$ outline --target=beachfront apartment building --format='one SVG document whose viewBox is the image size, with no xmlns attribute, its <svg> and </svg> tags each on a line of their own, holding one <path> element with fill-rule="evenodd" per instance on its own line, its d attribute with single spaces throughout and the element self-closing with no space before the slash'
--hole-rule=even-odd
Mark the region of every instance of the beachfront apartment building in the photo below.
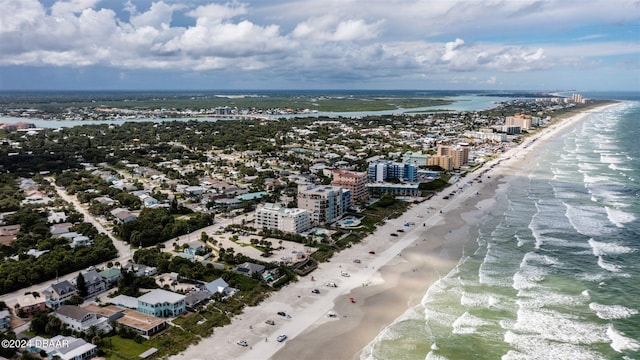
<svg viewBox="0 0 640 360">
<path fill-rule="evenodd" d="M 402 158 L 403 163 L 413 164 L 417 166 L 427 167 L 428 163 L 429 156 L 420 152 L 416 152 L 408 151 L 403 156 L 403 160 Z"/>
<path fill-rule="evenodd" d="M 157 317 L 173 317 L 178 316 L 186 312 L 185 296 L 180 294 L 160 289 L 155 289 L 137 298 L 137 311 L 149 315 Z"/>
<path fill-rule="evenodd" d="M 529 130 L 533 125 L 533 117 L 529 115 L 523 114 L 515 114 L 512 116 L 507 116 L 505 120 L 505 126 L 509 127 L 510 126 L 519 126 L 523 130 Z"/>
<path fill-rule="evenodd" d="M 370 182 L 383 182 L 390 179 L 394 179 L 403 180 L 409 182 L 418 182 L 418 166 L 414 164 L 394 162 L 387 160 L 378 160 L 369 163 L 368 168 L 368 176 Z"/>
<path fill-rule="evenodd" d="M 351 192 L 351 199 L 352 203 L 358 202 L 361 203 L 367 202 L 369 198 L 369 194 L 366 185 L 368 182 L 368 174 L 365 172 L 357 172 L 344 169 L 334 169 L 331 171 L 332 179 L 331 185 L 347 189 Z"/>
<path fill-rule="evenodd" d="M 464 136 L 478 140 L 482 142 L 507 142 L 507 134 L 503 133 L 497 133 L 481 131 L 468 131 L 464 133 Z"/>
<path fill-rule="evenodd" d="M 460 143 L 455 146 L 447 146 L 439 145 L 437 151 L 437 156 L 451 156 L 452 168 L 458 169 L 465 164 L 468 163 L 469 157 L 469 145 L 466 143 Z"/>
<path fill-rule="evenodd" d="M 298 185 L 297 202 L 298 208 L 308 210 L 311 215 L 311 223 L 314 225 L 331 223 L 339 219 L 344 215 L 346 211 L 351 205 L 351 195 L 350 191 L 340 187 L 325 185 Z"/>
<path fill-rule="evenodd" d="M 273 229 L 291 233 L 299 233 L 307 231 L 312 228 L 311 219 L 311 212 L 305 209 L 293 208 L 287 208 L 277 204 L 267 203 L 266 204 L 258 206 L 255 212 L 255 223 L 257 228 L 262 229 Z"/>
<path fill-rule="evenodd" d="M 435 155 L 429 157 L 428 166 L 438 166 L 442 168 L 443 170 L 448 171 L 453 170 L 452 158 L 449 156 L 445 156 Z"/>
<path fill-rule="evenodd" d="M 385 195 L 401 196 L 410 197 L 416 197 L 420 195 L 419 184 L 417 183 L 405 183 L 401 184 L 391 183 L 370 183 L 366 185 L 372 195 L 377 197 Z"/>
</svg>

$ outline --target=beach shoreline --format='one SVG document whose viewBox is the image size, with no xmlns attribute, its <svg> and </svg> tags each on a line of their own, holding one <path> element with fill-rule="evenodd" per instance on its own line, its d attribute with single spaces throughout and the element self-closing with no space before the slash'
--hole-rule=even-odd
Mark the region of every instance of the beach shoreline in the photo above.
<svg viewBox="0 0 640 360">
<path fill-rule="evenodd" d="M 505 195 L 509 188 L 510 178 L 526 172 L 535 162 L 536 153 L 531 150 L 579 123 L 589 112 L 600 111 L 617 104 L 610 104 L 582 112 L 546 127 L 528 137 L 519 145 L 484 165 L 480 170 L 482 183 L 474 181 L 480 174 L 472 173 L 447 189 L 458 193 L 448 201 L 437 195 L 429 200 L 411 207 L 399 218 L 390 220 L 361 242 L 335 255 L 310 275 L 282 289 L 257 306 L 245 308 L 244 313 L 234 318 L 231 324 L 215 330 L 213 335 L 190 347 L 171 359 L 264 359 L 315 358 L 348 359 L 359 358 L 363 350 L 385 328 L 409 309 L 419 303 L 430 286 L 454 270 L 466 253 L 473 252 L 477 247 L 477 227 L 500 202 L 497 198 Z M 401 227 L 406 231 L 398 238 L 389 235 Z M 282 343 L 275 341 L 278 334 L 286 334 L 289 338 Z M 283 318 L 276 315 L 279 310 L 291 314 L 291 318 Z M 250 346 L 242 347 L 234 343 L 239 340 L 246 340 Z M 333 289 L 324 285 L 328 282 L 334 282 L 339 286 Z M 275 319 L 276 325 L 264 324 L 267 319 Z M 339 276 L 343 270 L 350 273 L 349 277 Z M 335 311 L 336 317 L 327 317 L 329 311 Z M 313 288 L 320 289 L 320 294 L 310 293 Z M 410 222 L 416 223 L 408 227 L 403 225 Z M 355 304 L 348 300 L 355 297 Z M 356 258 L 362 262 L 353 263 Z"/>
</svg>

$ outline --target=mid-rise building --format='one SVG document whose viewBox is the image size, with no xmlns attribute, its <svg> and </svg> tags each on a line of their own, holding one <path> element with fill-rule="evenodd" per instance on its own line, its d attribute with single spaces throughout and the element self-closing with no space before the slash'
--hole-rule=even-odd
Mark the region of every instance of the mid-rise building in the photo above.
<svg viewBox="0 0 640 360">
<path fill-rule="evenodd" d="M 350 190 L 352 204 L 357 202 L 362 203 L 368 201 L 369 195 L 366 185 L 368 182 L 368 174 L 365 172 L 357 172 L 344 169 L 333 169 L 331 173 L 333 180 L 331 185 Z"/>
<path fill-rule="evenodd" d="M 367 185 L 372 195 L 377 197 L 385 195 L 404 196 L 415 197 L 420 195 L 419 187 L 419 183 L 406 183 L 402 184 L 388 183 L 371 183 Z"/>
<path fill-rule="evenodd" d="M 518 126 L 523 130 L 528 130 L 532 127 L 533 117 L 529 115 L 523 114 L 515 114 L 512 116 L 507 116 L 505 120 L 505 125 L 508 126 Z"/>
<path fill-rule="evenodd" d="M 452 160 L 451 156 L 445 155 L 447 156 L 434 155 L 436 156 L 431 156 L 429 157 L 428 166 L 438 166 L 447 171 L 453 170 Z"/>
<path fill-rule="evenodd" d="M 258 229 L 266 228 L 267 229 L 273 229 L 291 233 L 299 233 L 307 231 L 312 228 L 311 219 L 311 214 L 308 210 L 296 208 L 288 208 L 272 203 L 267 203 L 256 208 L 255 219 L 255 224 Z"/>
<path fill-rule="evenodd" d="M 315 185 L 299 185 L 298 188 L 297 198 L 298 208 L 308 210 L 311 214 L 311 221 L 313 225 L 330 223 L 340 219 L 351 205 L 351 195 L 350 191 L 339 187 L 324 185 L 319 186 Z"/>
<path fill-rule="evenodd" d="M 428 160 L 429 156 L 427 154 L 423 154 L 420 152 L 415 152 L 407 151 L 403 156 L 403 163 L 413 164 L 417 166 L 423 166 L 423 167 L 428 165 Z"/>
<path fill-rule="evenodd" d="M 410 182 L 417 182 L 418 178 L 418 165 L 406 163 L 401 163 L 385 160 L 379 160 L 369 163 L 368 171 L 369 182 L 383 182 L 387 180 L 394 179 L 402 180 Z"/>
<path fill-rule="evenodd" d="M 454 169 L 459 168 L 463 165 L 467 163 L 469 158 L 469 145 L 465 143 L 461 143 L 455 146 L 439 146 L 437 150 L 437 156 L 451 156 L 452 166 Z"/>
</svg>

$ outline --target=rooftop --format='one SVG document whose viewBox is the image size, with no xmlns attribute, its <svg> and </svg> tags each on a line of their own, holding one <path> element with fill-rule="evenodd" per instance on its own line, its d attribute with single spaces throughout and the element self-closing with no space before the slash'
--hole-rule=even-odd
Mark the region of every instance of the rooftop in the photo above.
<svg viewBox="0 0 640 360">
<path fill-rule="evenodd" d="M 171 303 L 176 303 L 180 301 L 184 301 L 185 297 L 184 295 L 179 294 L 161 289 L 155 289 L 137 298 L 139 302 L 144 302 L 150 304 L 156 304 L 168 302 Z"/>
</svg>

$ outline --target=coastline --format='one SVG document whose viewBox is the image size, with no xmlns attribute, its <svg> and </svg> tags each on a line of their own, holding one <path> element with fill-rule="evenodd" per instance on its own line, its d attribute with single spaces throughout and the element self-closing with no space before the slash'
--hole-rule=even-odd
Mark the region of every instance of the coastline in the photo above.
<svg viewBox="0 0 640 360">
<path fill-rule="evenodd" d="M 387 326 L 421 300 L 428 288 L 455 268 L 463 256 L 476 248 L 477 225 L 500 203 L 500 199 L 508 190 L 511 177 L 525 173 L 535 163 L 536 153 L 531 150 L 574 126 L 591 112 L 600 111 L 618 104 L 608 104 L 595 108 L 586 110 L 547 127 L 529 137 L 501 157 L 486 164 L 484 169 L 490 170 L 482 177 L 483 182 L 460 187 L 461 191 L 450 200 L 443 200 L 440 195 L 412 207 L 399 218 L 391 220 L 360 243 L 335 255 L 330 262 L 322 264 L 313 274 L 315 282 L 308 276 L 274 294 L 257 307 L 248 308 L 229 325 L 216 330 L 212 336 L 176 355 L 171 359 L 252 359 L 323 358 L 346 359 L 358 358 L 362 350 Z M 290 338 L 282 343 L 275 342 L 275 337 L 283 332 Z M 404 227 L 405 233 L 397 238 L 390 237 L 391 232 Z M 285 311 L 293 316 L 287 320 L 274 314 L 278 311 Z M 249 343 L 250 347 L 240 347 L 234 343 L 242 338 Z M 325 287 L 327 281 L 337 282 L 338 288 Z M 334 318 L 327 317 L 328 311 L 334 311 L 339 315 Z M 267 319 L 276 320 L 276 326 L 264 324 Z M 469 181 L 480 175 L 471 173 L 465 180 Z M 350 272 L 350 277 L 340 277 L 340 271 Z M 408 228 L 402 225 L 410 221 L 417 224 Z M 310 293 L 313 288 L 321 290 L 319 295 Z M 360 264 L 353 263 L 354 258 L 362 259 Z M 356 299 L 355 305 L 348 300 L 349 296 Z M 371 250 L 376 251 L 375 255 L 367 254 Z"/>
</svg>

